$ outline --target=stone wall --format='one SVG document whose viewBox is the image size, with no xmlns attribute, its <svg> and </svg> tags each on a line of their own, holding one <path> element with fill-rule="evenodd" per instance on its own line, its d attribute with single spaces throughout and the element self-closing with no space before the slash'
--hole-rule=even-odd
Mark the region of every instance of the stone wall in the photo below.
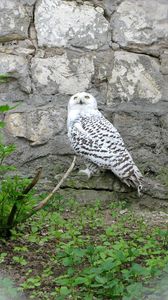
<svg viewBox="0 0 168 300">
<path fill-rule="evenodd" d="M 68 143 L 66 125 L 67 105 L 70 95 L 80 91 L 87 91 L 91 93 L 97 98 L 100 108 L 109 120 L 113 122 L 120 132 L 135 161 L 145 176 L 165 182 L 168 162 L 168 0 L 92 0 L 88 1 L 78 0 L 74 1 L 66 0 L 0 0 L 0 74 L 4 73 L 10 75 L 8 82 L 0 85 L 0 103 L 19 104 L 16 108 L 5 116 L 6 124 L 6 141 L 16 143 L 17 149 L 8 162 L 14 163 L 23 175 L 33 175 L 38 166 L 43 166 L 43 177 L 40 182 L 43 189 L 50 189 L 57 179 L 55 175 L 62 173 L 68 166 L 72 158 L 73 153 Z M 63 188 L 64 195 L 70 195 L 85 200 L 96 199 L 120 199 L 137 198 L 136 194 L 127 190 L 115 177 L 108 173 L 96 176 L 92 180 L 88 181 L 76 175 L 76 170 L 73 175 L 65 184 Z M 165 188 L 157 185 L 146 192 L 141 201 L 145 202 L 153 199 L 153 204 L 159 200 L 168 200 L 168 194 Z"/>
</svg>

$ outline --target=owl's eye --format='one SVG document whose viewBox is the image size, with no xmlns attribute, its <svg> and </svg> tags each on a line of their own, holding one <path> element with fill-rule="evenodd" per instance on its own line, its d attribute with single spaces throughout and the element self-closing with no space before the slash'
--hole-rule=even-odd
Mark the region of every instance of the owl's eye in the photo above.
<svg viewBox="0 0 168 300">
<path fill-rule="evenodd" d="M 77 96 L 76 97 L 75 95 L 74 100 L 77 100 Z"/>
<path fill-rule="evenodd" d="M 90 97 L 89 96 L 85 96 L 85 99 L 90 99 Z"/>
</svg>

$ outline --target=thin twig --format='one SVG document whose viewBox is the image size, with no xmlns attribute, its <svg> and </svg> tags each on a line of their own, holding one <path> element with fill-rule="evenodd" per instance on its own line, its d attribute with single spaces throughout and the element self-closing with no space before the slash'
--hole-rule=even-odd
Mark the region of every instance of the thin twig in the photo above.
<svg viewBox="0 0 168 300">
<path fill-rule="evenodd" d="M 42 171 L 42 167 L 40 167 L 37 171 L 37 173 L 30 183 L 31 184 L 27 184 L 29 185 L 24 189 L 23 194 L 24 195 L 28 194 L 29 191 L 35 186 L 39 179 L 41 175 Z"/>
<path fill-rule="evenodd" d="M 48 196 L 32 209 L 35 211 L 37 211 L 44 207 L 48 202 L 50 199 L 54 194 L 60 187 L 62 184 L 72 171 L 75 165 L 76 157 L 77 156 L 74 156 L 73 160 L 70 166 L 59 182 L 54 189 L 50 192 Z"/>
</svg>

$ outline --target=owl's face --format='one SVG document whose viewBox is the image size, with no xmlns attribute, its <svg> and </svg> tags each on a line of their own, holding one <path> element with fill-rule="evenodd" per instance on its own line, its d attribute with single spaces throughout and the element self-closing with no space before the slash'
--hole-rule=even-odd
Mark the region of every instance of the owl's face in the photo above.
<svg viewBox="0 0 168 300">
<path fill-rule="evenodd" d="M 95 98 L 90 94 L 85 92 L 80 92 L 82 93 L 77 93 L 72 96 L 69 101 L 68 108 L 69 109 L 77 109 L 81 110 L 90 109 L 97 109 L 97 102 Z"/>
</svg>

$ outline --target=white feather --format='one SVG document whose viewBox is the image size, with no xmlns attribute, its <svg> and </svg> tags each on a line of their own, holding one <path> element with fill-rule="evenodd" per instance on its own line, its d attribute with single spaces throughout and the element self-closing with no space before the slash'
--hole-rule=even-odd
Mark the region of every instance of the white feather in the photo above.
<svg viewBox="0 0 168 300">
<path fill-rule="evenodd" d="M 92 95 L 83 92 L 72 96 L 70 99 L 68 107 L 68 120 L 67 124 L 68 128 L 68 135 L 72 146 L 75 152 L 79 155 L 83 157 L 87 160 L 102 168 L 111 170 L 114 174 L 118 176 L 121 180 L 129 186 L 131 185 L 136 187 L 139 191 L 141 188 L 141 181 L 142 175 L 138 168 L 135 164 L 130 154 L 127 150 L 125 146 L 122 138 L 116 128 L 101 114 L 97 108 L 97 104 L 96 100 Z"/>
</svg>

